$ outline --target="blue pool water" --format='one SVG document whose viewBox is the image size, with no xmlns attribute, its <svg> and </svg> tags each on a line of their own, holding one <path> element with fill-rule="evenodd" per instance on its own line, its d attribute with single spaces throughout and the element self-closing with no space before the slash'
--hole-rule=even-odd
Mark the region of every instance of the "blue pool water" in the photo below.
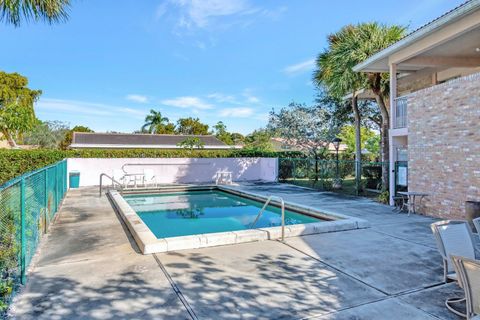
<svg viewBox="0 0 480 320">
<path fill-rule="evenodd" d="M 219 191 L 191 191 L 187 192 L 149 195 L 132 195 L 124 196 L 125 199 L 155 235 L 158 238 L 241 230 L 248 229 L 263 205 L 262 203 Z M 278 207 L 268 206 L 256 224 L 255 228 L 281 226 L 281 211 Z M 285 225 L 319 222 L 320 219 L 285 210 Z"/>
</svg>

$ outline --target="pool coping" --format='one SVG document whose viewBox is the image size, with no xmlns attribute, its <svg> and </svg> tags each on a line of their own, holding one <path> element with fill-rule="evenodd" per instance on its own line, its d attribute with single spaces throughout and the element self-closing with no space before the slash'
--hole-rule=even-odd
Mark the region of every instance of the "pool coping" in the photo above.
<svg viewBox="0 0 480 320">
<path fill-rule="evenodd" d="M 192 235 L 163 238 L 157 238 L 153 233 L 118 191 L 114 190 L 110 190 L 107 194 L 117 212 L 119 213 L 133 237 L 140 250 L 144 254 L 148 254 L 209 247 L 267 240 L 276 240 L 281 238 L 281 227 L 273 227 L 233 231 Z M 285 238 L 314 234 L 366 228 L 370 226 L 369 222 L 363 219 L 353 217 L 324 210 L 320 211 L 310 206 L 306 206 L 291 202 L 285 202 L 285 208 L 289 210 L 294 210 L 318 218 L 330 220 L 326 221 L 305 224 L 285 225 Z M 239 190 L 232 187 L 222 186 L 204 186 L 210 189 L 216 189 L 262 202 L 266 201 L 268 197 L 263 195 Z M 272 205 L 279 205 L 279 201 L 271 200 Z"/>
</svg>

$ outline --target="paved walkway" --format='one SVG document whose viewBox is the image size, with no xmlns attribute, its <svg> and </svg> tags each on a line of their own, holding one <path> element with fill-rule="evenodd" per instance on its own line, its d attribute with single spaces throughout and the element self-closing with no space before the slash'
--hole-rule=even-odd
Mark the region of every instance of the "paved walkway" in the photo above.
<svg viewBox="0 0 480 320">
<path fill-rule="evenodd" d="M 268 184 L 251 184 L 238 187 L 256 193 L 281 195 L 285 200 L 316 207 L 323 210 L 361 217 L 370 221 L 372 228 L 290 238 L 284 244 L 276 241 L 267 241 L 143 256 L 105 197 L 98 197 L 97 189 L 89 188 L 69 191 L 58 217 L 41 249 L 25 290 L 15 300 L 11 316 L 20 319 L 295 319 L 304 318 L 327 319 L 456 319 L 444 306 L 445 297 L 462 293 L 455 284 L 442 284 L 442 266 L 429 227 L 433 219 L 427 217 L 392 213 L 391 208 L 365 199 L 318 192 L 287 185 Z"/>
</svg>

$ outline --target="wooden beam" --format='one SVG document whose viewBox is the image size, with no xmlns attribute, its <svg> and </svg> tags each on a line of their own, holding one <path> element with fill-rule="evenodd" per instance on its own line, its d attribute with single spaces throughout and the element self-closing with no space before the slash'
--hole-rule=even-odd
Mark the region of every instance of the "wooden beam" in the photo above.
<svg viewBox="0 0 480 320">
<path fill-rule="evenodd" d="M 460 67 L 480 67 L 480 57 L 452 57 L 430 56 L 418 56 L 402 62 L 402 65 L 432 66 L 437 66 Z"/>
</svg>

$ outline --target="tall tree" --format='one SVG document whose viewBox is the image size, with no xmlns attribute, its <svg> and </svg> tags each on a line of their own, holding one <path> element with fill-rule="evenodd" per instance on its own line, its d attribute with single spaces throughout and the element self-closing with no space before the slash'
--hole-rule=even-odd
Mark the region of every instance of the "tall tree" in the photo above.
<svg viewBox="0 0 480 320">
<path fill-rule="evenodd" d="M 234 143 L 234 141 L 231 134 L 227 131 L 226 125 L 221 121 L 220 121 L 215 125 L 213 127 L 215 131 L 215 136 L 220 140 L 228 145 L 233 145 Z"/>
<path fill-rule="evenodd" d="M 352 25 L 347 25 L 341 29 L 336 33 L 329 35 L 327 40 L 328 46 L 318 57 L 316 61 L 317 68 L 314 74 L 314 80 L 318 87 L 324 87 L 331 96 L 339 100 L 350 94 L 351 96 L 351 105 L 354 116 L 355 136 L 355 159 L 358 164 L 361 160 L 361 133 L 360 129 L 361 123 L 361 117 L 358 102 L 358 93 L 363 87 L 366 79 L 364 75 L 353 71 L 353 68 L 358 62 L 351 52 L 359 45 L 356 27 Z M 358 165 L 356 169 L 358 172 Z"/>
<path fill-rule="evenodd" d="M 177 122 L 176 133 L 178 134 L 189 135 L 206 135 L 210 134 L 209 131 L 209 127 L 208 125 L 201 122 L 200 122 L 199 118 L 194 118 L 190 117 L 188 118 L 180 118 Z"/>
<path fill-rule="evenodd" d="M 20 136 L 24 133 L 30 131 L 38 122 L 35 116 L 34 109 L 34 103 L 42 93 L 40 90 L 33 90 L 28 88 L 28 79 L 17 73 L 7 73 L 0 71 L 0 131 L 7 140 L 11 147 L 17 147 L 15 140 L 16 137 Z"/>
<path fill-rule="evenodd" d="M 268 130 L 262 129 L 258 129 L 247 135 L 244 140 L 245 144 L 243 148 L 247 150 L 264 151 L 273 151 L 273 146 L 271 142 L 272 133 Z"/>
<path fill-rule="evenodd" d="M 36 21 L 41 20 L 51 23 L 64 21 L 68 18 L 68 14 L 67 10 L 70 5 L 70 0 L 0 0 L 0 20 L 13 25 L 16 27 L 20 26 L 22 19 L 27 21 L 32 20 Z"/>
<path fill-rule="evenodd" d="M 66 150 L 71 145 L 73 137 L 73 133 L 76 132 L 95 132 L 89 128 L 85 126 L 75 126 L 66 133 L 64 138 L 61 142 L 59 146 L 61 149 Z"/>
<path fill-rule="evenodd" d="M 370 56 L 396 42 L 402 38 L 405 34 L 406 28 L 402 26 L 394 25 L 390 26 L 373 22 L 369 23 L 363 23 L 356 26 L 360 45 L 355 47 L 351 54 L 359 62 L 366 60 Z M 389 131 L 390 123 L 389 110 L 387 106 L 387 101 L 389 94 L 389 79 L 388 74 L 376 72 L 368 72 L 365 87 L 373 92 L 377 104 L 381 115 L 381 126 L 380 128 L 381 138 L 382 162 L 389 162 Z M 387 189 L 388 175 L 388 167 L 383 165 L 382 182 L 383 189 Z"/>
<path fill-rule="evenodd" d="M 287 145 L 303 151 L 315 159 L 315 181 L 318 181 L 318 162 L 322 154 L 326 151 L 336 132 L 335 128 L 331 126 L 330 118 L 325 110 L 316 106 L 310 107 L 303 104 L 291 103 L 287 108 L 281 108 L 279 112 L 271 111 L 268 125 L 268 129 L 272 131 L 277 136 L 284 139 L 284 143 Z"/>
<path fill-rule="evenodd" d="M 32 130 L 24 135 L 23 140 L 24 144 L 32 145 L 36 145 L 42 148 L 54 149 L 58 148 L 69 130 L 69 126 L 61 121 L 46 121 L 42 122 L 40 121 Z"/>
<path fill-rule="evenodd" d="M 173 124 L 169 123 L 169 119 L 167 117 L 163 117 L 160 111 L 156 111 L 151 109 L 149 114 L 145 118 L 145 122 L 141 129 L 142 132 L 153 134 L 173 134 L 175 129 Z"/>
</svg>

